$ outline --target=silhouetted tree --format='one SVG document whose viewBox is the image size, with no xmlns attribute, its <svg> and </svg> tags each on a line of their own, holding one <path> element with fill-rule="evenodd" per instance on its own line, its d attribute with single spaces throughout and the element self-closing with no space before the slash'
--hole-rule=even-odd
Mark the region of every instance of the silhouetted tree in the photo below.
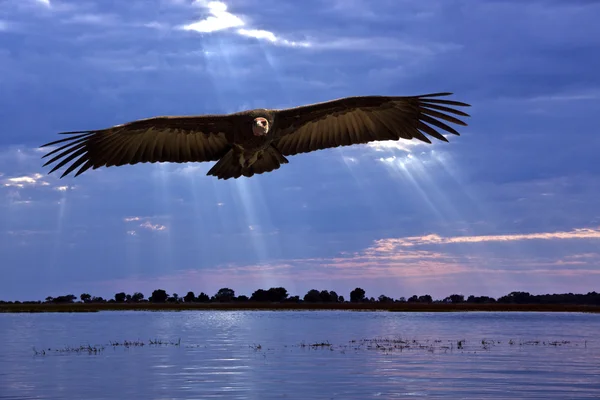
<svg viewBox="0 0 600 400">
<path fill-rule="evenodd" d="M 406 302 L 406 298 L 402 296 L 402 297 L 399 298 L 395 301 L 402 303 Z"/>
<path fill-rule="evenodd" d="M 288 296 L 288 293 L 286 289 L 282 287 L 271 287 L 267 292 L 269 301 L 274 302 L 281 302 L 285 300 Z"/>
<path fill-rule="evenodd" d="M 486 296 L 477 296 L 469 295 L 466 301 L 468 303 L 495 303 L 496 301 L 494 298 Z"/>
<path fill-rule="evenodd" d="M 198 295 L 197 300 L 199 302 L 205 303 L 210 301 L 210 297 L 206 294 L 203 292 L 202 292 Z"/>
<path fill-rule="evenodd" d="M 267 291 L 263 289 L 257 289 L 257 290 L 253 292 L 250 299 L 253 301 L 258 302 L 264 302 L 268 301 L 268 296 L 269 298 Z"/>
<path fill-rule="evenodd" d="M 356 288 L 350 292 L 350 301 L 353 302 L 359 302 L 364 301 L 365 297 L 365 291 L 361 288 L 356 287 L 358 288 Z"/>
<path fill-rule="evenodd" d="M 227 288 L 221 288 L 214 296 L 216 301 L 221 302 L 228 302 L 232 301 L 235 297 L 235 292 L 233 289 Z"/>
<path fill-rule="evenodd" d="M 414 296 L 409 297 L 407 301 L 410 303 L 417 302 L 419 302 L 419 299 L 417 295 L 412 295 Z"/>
<path fill-rule="evenodd" d="M 316 303 L 321 301 L 321 297 L 319 291 L 315 289 L 310 289 L 305 295 L 303 299 L 305 302 Z"/>
<path fill-rule="evenodd" d="M 115 301 L 119 303 L 125 302 L 126 298 L 126 293 L 122 292 L 118 292 L 120 293 L 116 293 L 114 297 Z"/>
<path fill-rule="evenodd" d="M 497 301 L 500 303 L 509 303 L 520 304 L 535 303 L 538 301 L 534 298 L 538 296 L 531 296 L 529 292 L 512 292 L 507 295 L 500 297 Z M 572 295 L 572 293 L 569 294 Z"/>
<path fill-rule="evenodd" d="M 329 291 L 326 290 L 322 290 L 319 294 L 320 300 L 321 302 L 325 302 L 327 303 L 332 302 L 331 296 Z"/>
<path fill-rule="evenodd" d="M 151 296 L 149 299 L 150 302 L 157 303 L 162 303 L 166 302 L 169 297 L 169 296 L 165 290 L 161 289 L 158 289 L 153 291 Z"/>
<path fill-rule="evenodd" d="M 91 301 L 93 303 L 104 303 L 105 301 L 105 299 L 99 296 L 94 296 Z"/>
<path fill-rule="evenodd" d="M 249 298 L 245 295 L 240 295 L 235 298 L 236 303 L 237 302 L 245 302 L 249 301 Z"/>
<path fill-rule="evenodd" d="M 299 303 L 301 300 L 299 296 L 297 295 L 286 298 L 286 302 L 288 302 Z"/>
<path fill-rule="evenodd" d="M 329 291 L 330 301 L 335 303 L 339 302 L 339 298 L 338 294 L 334 291 Z"/>
<path fill-rule="evenodd" d="M 136 292 L 132 295 L 131 300 L 131 301 L 135 302 L 139 302 L 143 300 L 144 299 L 144 295 L 140 292 Z"/>
<path fill-rule="evenodd" d="M 444 299 L 444 301 L 454 303 L 463 303 L 464 301 L 464 295 L 460 294 L 452 294 Z"/>
<path fill-rule="evenodd" d="M 172 295 L 168 297 L 167 302 L 172 303 L 179 303 L 179 295 L 177 293 L 173 293 Z"/>
<path fill-rule="evenodd" d="M 92 297 L 90 294 L 86 293 L 82 293 L 80 296 L 80 300 L 85 303 L 89 303 L 91 301 Z"/>
<path fill-rule="evenodd" d="M 345 300 L 344 296 L 341 296 L 341 294 L 338 298 L 338 302 L 343 303 L 345 302 Z"/>
<path fill-rule="evenodd" d="M 378 297 L 378 301 L 381 303 L 390 303 L 394 301 L 392 298 L 382 294 Z"/>
<path fill-rule="evenodd" d="M 72 303 L 78 298 L 72 294 L 67 294 L 69 295 L 60 296 L 53 298 L 52 297 L 50 301 L 53 303 Z"/>
<path fill-rule="evenodd" d="M 185 303 L 191 303 L 196 301 L 196 297 L 194 293 L 195 292 L 189 291 L 184 297 L 183 299 Z"/>
<path fill-rule="evenodd" d="M 418 302 L 423 303 L 432 303 L 433 301 L 432 296 L 427 294 L 418 297 Z"/>
</svg>

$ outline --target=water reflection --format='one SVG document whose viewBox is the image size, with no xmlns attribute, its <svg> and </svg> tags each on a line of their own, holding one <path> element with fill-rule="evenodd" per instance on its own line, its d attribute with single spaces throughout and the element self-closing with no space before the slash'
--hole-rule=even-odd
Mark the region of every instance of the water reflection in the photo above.
<svg viewBox="0 0 600 400">
<path fill-rule="evenodd" d="M 225 398 L 230 399 L 307 398 L 402 398 L 418 396 L 432 398 L 600 398 L 600 346 L 596 336 L 600 328 L 600 316 L 591 314 L 513 313 L 448 313 L 284 312 L 106 312 L 87 314 L 0 314 L 0 399 L 55 398 L 79 398 L 94 399 L 117 398 L 172 399 Z M 103 350 L 89 352 L 95 346 Z"/>
</svg>

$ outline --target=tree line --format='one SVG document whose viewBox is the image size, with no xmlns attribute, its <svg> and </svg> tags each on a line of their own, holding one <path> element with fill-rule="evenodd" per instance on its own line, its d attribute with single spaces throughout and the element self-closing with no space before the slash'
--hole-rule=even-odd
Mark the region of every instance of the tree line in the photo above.
<svg viewBox="0 0 600 400">
<path fill-rule="evenodd" d="M 235 302 L 249 302 L 272 303 L 276 302 L 309 303 L 371 303 L 375 302 L 384 303 L 452 303 L 456 304 L 467 303 L 488 304 L 492 303 L 509 304 L 552 304 L 575 305 L 600 305 L 600 294 L 594 291 L 586 294 L 572 294 L 574 293 L 533 295 L 528 292 L 515 291 L 498 298 L 471 295 L 467 297 L 461 294 L 453 294 L 442 299 L 433 299 L 431 295 L 414 295 L 408 298 L 403 297 L 393 298 L 382 294 L 378 298 L 367 297 L 364 289 L 358 287 L 350 292 L 348 300 L 334 291 L 311 289 L 301 299 L 299 295 L 291 296 L 284 287 L 273 287 L 269 289 L 259 289 L 253 292 L 250 297 L 243 295 L 236 296 L 235 291 L 230 288 L 221 288 L 212 296 L 202 292 L 196 296 L 194 292 L 190 291 L 182 297 L 175 293 L 169 295 L 164 289 L 155 289 L 147 300 L 141 292 L 130 294 L 123 292 L 116 293 L 112 299 L 93 296 L 88 293 L 82 293 L 78 298 L 72 294 L 55 297 L 47 297 L 44 302 L 40 301 L 10 302 L 0 301 L 0 303 L 21 303 L 25 304 L 56 303 L 54 304 L 79 302 L 88 303 L 139 303 L 143 302 L 160 303 L 212 303 Z"/>
</svg>

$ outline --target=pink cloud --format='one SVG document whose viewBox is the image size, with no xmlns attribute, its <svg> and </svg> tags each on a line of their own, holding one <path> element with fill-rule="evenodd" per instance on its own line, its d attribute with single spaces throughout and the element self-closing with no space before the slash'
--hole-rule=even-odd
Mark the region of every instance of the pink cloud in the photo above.
<svg viewBox="0 0 600 400">
<path fill-rule="evenodd" d="M 458 243 L 467 244 L 489 242 L 516 243 L 525 240 L 578 240 L 600 239 L 600 230 L 584 228 L 563 232 L 548 232 L 524 234 L 466 236 L 444 237 L 435 234 L 416 237 L 392 238 L 376 240 L 373 245 L 359 252 L 345 253 L 335 257 L 277 260 L 265 263 L 240 265 L 232 264 L 217 266 L 211 269 L 181 270 L 150 278 L 130 278 L 102 283 L 103 287 L 141 289 L 150 291 L 159 287 L 174 291 L 201 290 L 217 290 L 221 287 L 231 287 L 249 295 L 253 290 L 275 286 L 283 286 L 292 292 L 298 287 L 300 295 L 306 292 L 305 288 L 313 288 L 321 283 L 322 289 L 335 290 L 336 285 L 346 287 L 377 285 L 381 287 L 409 290 L 411 294 L 418 288 L 435 296 L 437 289 L 443 297 L 451 292 L 477 291 L 481 294 L 494 295 L 493 290 L 530 290 L 565 286 L 563 291 L 575 291 L 573 284 L 587 291 L 600 284 L 600 254 L 592 251 L 569 253 L 566 248 L 560 256 L 542 256 L 521 252 L 507 253 L 505 247 L 498 254 L 487 248 L 485 254 L 476 248 L 466 253 L 457 253 L 455 248 L 445 246 L 444 251 L 418 250 L 417 246 Z"/>
</svg>

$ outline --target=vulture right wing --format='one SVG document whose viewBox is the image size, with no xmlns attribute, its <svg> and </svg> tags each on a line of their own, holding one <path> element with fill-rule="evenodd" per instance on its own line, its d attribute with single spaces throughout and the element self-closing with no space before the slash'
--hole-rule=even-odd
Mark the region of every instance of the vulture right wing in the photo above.
<svg viewBox="0 0 600 400">
<path fill-rule="evenodd" d="M 45 144 L 41 147 L 61 145 L 42 157 L 45 158 L 54 155 L 44 166 L 58 162 L 49 173 L 71 162 L 61 177 L 62 178 L 80 166 L 75 177 L 90 168 L 95 169 L 100 167 L 119 166 L 127 164 L 163 162 L 192 162 L 215 161 L 221 158 L 230 148 L 231 139 L 236 131 L 243 116 L 239 114 L 227 115 L 181 116 L 166 116 L 143 119 L 101 130 L 62 132 L 70 137 Z"/>
<path fill-rule="evenodd" d="M 470 115 L 455 108 L 469 106 L 462 102 L 435 98 L 441 96 L 445 96 L 452 93 L 435 93 L 421 96 L 368 96 L 350 97 L 319 103 L 276 111 L 274 128 L 277 139 L 272 143 L 285 155 L 291 155 L 329 148 L 386 140 L 411 139 L 415 138 L 424 142 L 431 143 L 426 134 L 444 141 L 448 140 L 435 128 L 457 135 L 457 131 L 442 121 L 463 125 L 467 124 L 450 114 L 466 117 Z"/>
</svg>

